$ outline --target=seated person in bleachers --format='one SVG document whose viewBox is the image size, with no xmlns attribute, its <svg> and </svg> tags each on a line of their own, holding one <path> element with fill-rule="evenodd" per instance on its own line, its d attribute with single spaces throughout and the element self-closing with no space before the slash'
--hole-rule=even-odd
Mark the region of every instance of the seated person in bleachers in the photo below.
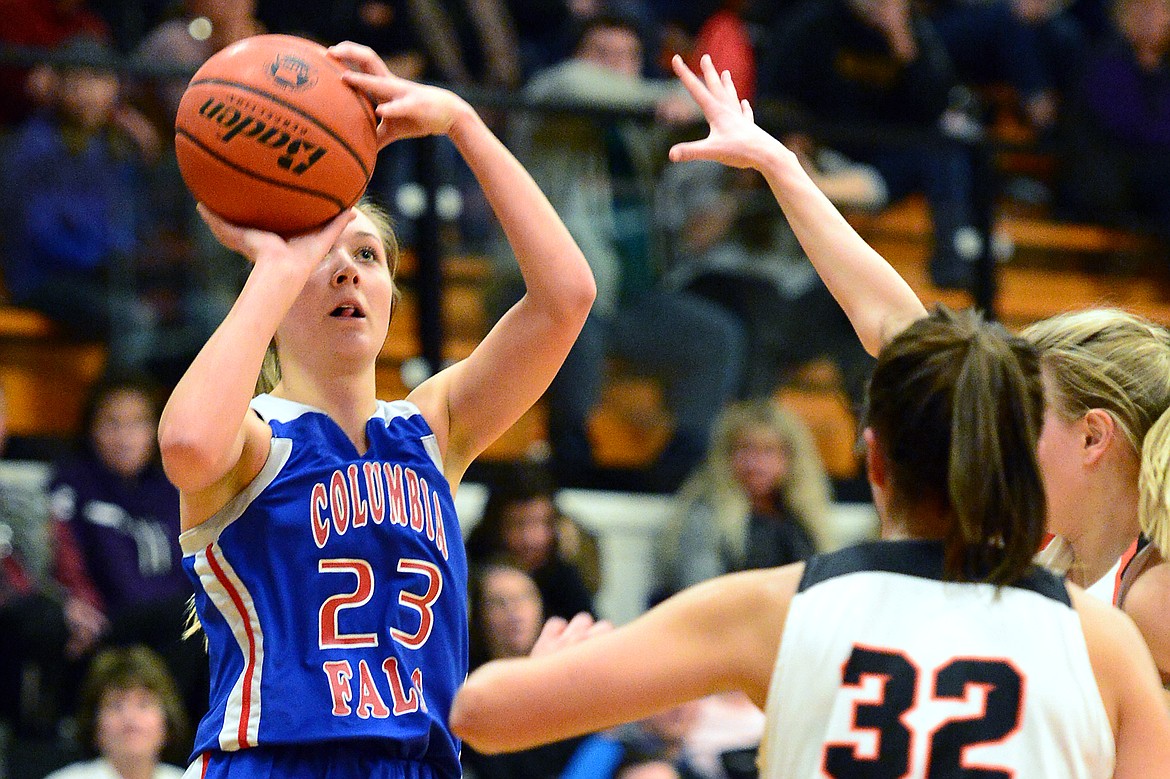
<svg viewBox="0 0 1170 779">
<path fill-rule="evenodd" d="M 87 67 L 62 66 L 56 69 L 55 99 L 50 109 L 29 119 L 8 139 L 4 166 L 0 170 L 0 236 L 4 241 L 4 283 L 13 302 L 38 310 L 78 337 L 109 339 L 111 363 L 120 368 L 144 368 L 155 328 L 154 318 L 147 304 L 133 295 L 124 277 L 138 245 L 139 190 L 145 161 L 143 148 L 115 120 L 120 84 L 116 73 Z M 68 42 L 61 52 L 112 64 L 113 52 L 96 40 L 79 37 Z"/>
<path fill-rule="evenodd" d="M 729 572 L 783 565 L 807 559 L 818 549 L 818 539 L 827 532 L 832 498 L 832 485 L 821 463 L 815 443 L 804 422 L 771 399 L 735 403 L 722 411 L 707 459 L 679 490 L 677 510 L 664 530 L 659 546 L 657 599 L 698 583 Z"/>
<path fill-rule="evenodd" d="M 930 16 L 955 66 L 960 79 L 970 85 L 1002 85 L 1012 87 L 1020 115 L 1033 130 L 1044 133 L 1054 128 L 1064 99 L 1077 82 L 1078 67 L 1082 60 L 1087 38 L 1078 20 L 1067 12 L 1068 0 L 935 0 Z"/>
<path fill-rule="evenodd" d="M 491 562 L 473 568 L 468 596 L 469 614 L 470 668 L 475 668 L 490 660 L 527 655 L 536 641 L 544 621 L 544 612 L 540 592 L 532 578 L 522 570 L 507 563 Z M 553 779 L 559 776 L 585 738 L 576 738 L 510 754 L 483 755 L 464 745 L 461 759 L 467 779 Z"/>
<path fill-rule="evenodd" d="M 55 464 L 49 487 L 55 553 L 54 568 L 57 579 L 75 600 L 86 605 L 86 617 L 100 632 L 93 640 L 106 645 L 147 644 L 162 654 L 177 679 L 190 716 L 202 716 L 207 704 L 207 660 L 200 642 L 181 640 L 191 586 L 184 572 L 178 538 L 180 530 L 178 493 L 162 471 L 157 450 L 158 399 L 152 386 L 137 379 L 111 379 L 98 383 L 87 402 L 77 452 Z"/>
<path fill-rule="evenodd" d="M 743 322 L 748 344 L 741 397 L 764 397 L 773 394 L 788 373 L 808 361 L 827 356 L 836 365 L 855 410 L 862 406 L 865 384 L 873 362 L 858 343 L 850 323 L 809 262 L 762 178 L 752 171 L 735 170 L 706 160 L 671 165 L 665 169 L 657 198 L 656 218 L 668 240 L 670 264 L 665 281 L 708 298 L 734 312 Z M 882 202 L 884 193 L 875 171 L 856 164 L 843 172 L 818 176 L 822 189 L 837 203 L 847 202 L 869 208 Z"/>
<path fill-rule="evenodd" d="M 596 547 L 589 535 L 576 526 L 570 531 L 585 542 L 579 544 L 586 567 L 582 568 L 561 553 L 562 524 L 573 522 L 560 513 L 555 502 L 557 486 L 547 469 L 535 463 L 516 463 L 493 480 L 481 518 L 468 534 L 466 545 L 469 562 L 482 564 L 495 559 L 503 559 L 530 575 L 539 587 L 545 614 L 570 619 L 579 612 L 593 612 L 593 592 L 585 582 L 591 577 L 596 582 L 596 569 L 590 570 L 590 564 L 596 565 L 596 557 L 588 552 Z"/>
<path fill-rule="evenodd" d="M 695 105 L 686 103 L 676 83 L 643 77 L 643 46 L 636 23 L 622 17 L 600 15 L 584 20 L 572 58 L 537 73 L 526 86 L 526 97 L 543 101 L 571 100 L 605 109 L 655 111 L 659 122 L 653 126 L 616 117 L 601 119 L 581 113 L 535 112 L 514 117 L 511 145 L 547 195 L 587 258 L 597 280 L 597 299 L 583 330 L 546 396 L 550 412 L 549 436 L 557 478 L 566 486 L 589 486 L 597 464 L 589 434 L 589 418 L 598 408 L 611 359 L 663 385 L 665 403 L 675 422 L 671 438 L 644 478 L 644 488 L 672 492 L 705 452 L 713 408 L 718 408 L 737 393 L 744 359 L 743 328 L 732 314 L 705 298 L 661 284 L 660 250 L 653 238 L 651 203 L 657 167 L 665 160 L 664 139 L 656 130 L 696 119 Z"/>
<path fill-rule="evenodd" d="M 946 52 L 929 20 L 907 0 L 807 0 L 777 19 L 760 51 L 758 87 L 759 101 L 783 101 L 821 121 L 834 122 L 854 131 L 849 142 L 833 142 L 834 146 L 851 158 L 874 166 L 882 177 L 891 203 L 913 192 L 923 192 L 929 205 L 933 234 L 930 276 L 939 287 L 969 289 L 973 286 L 980 238 L 974 226 L 973 173 L 971 154 L 957 142 L 899 143 L 894 128 L 906 135 L 932 133 L 940 128 L 942 119 L 961 90 Z M 885 134 L 879 140 L 860 142 L 856 131 L 869 127 Z"/>
<path fill-rule="evenodd" d="M 182 282 L 169 286 L 147 283 L 147 278 L 177 261 L 161 248 L 158 234 L 164 205 L 146 186 L 164 151 L 159 134 L 145 117 L 122 101 L 122 81 L 112 68 L 120 62 L 112 50 L 97 39 L 81 37 L 69 40 L 59 53 L 88 64 L 62 64 L 53 68 L 52 104 L 17 128 L 5 142 L 4 165 L 0 167 L 0 232 L 3 280 L 11 302 L 39 311 L 76 338 L 104 340 L 109 346 L 109 367 L 121 371 L 147 371 L 178 353 L 189 360 L 227 309 L 209 305 L 199 287 Z"/>
<path fill-rule="evenodd" d="M 83 683 L 77 719 L 79 745 L 90 760 L 71 764 L 52 773 L 46 779 L 181 779 L 190 743 L 187 719 L 175 683 L 162 660 L 155 652 L 144 646 L 103 650 L 94 660 Z"/>
<path fill-rule="evenodd" d="M 1116 0 L 1114 6 L 1115 32 L 1091 50 L 1085 61 L 1082 79 L 1068 125 L 1068 135 L 1061 151 L 1058 202 L 1064 216 L 1123 228 L 1148 230 L 1164 240 L 1170 239 L 1170 2 L 1166 0 Z"/>
</svg>

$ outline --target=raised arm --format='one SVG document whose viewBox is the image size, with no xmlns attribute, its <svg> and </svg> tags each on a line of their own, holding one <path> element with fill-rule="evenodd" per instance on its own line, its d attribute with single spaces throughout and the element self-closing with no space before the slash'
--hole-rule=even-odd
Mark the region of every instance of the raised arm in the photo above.
<svg viewBox="0 0 1170 779">
<path fill-rule="evenodd" d="M 763 174 L 793 230 L 826 285 L 846 313 L 866 350 L 875 357 L 885 342 L 926 313 L 921 302 L 899 273 L 862 239 L 804 171 L 795 155 L 754 122 L 752 109 L 746 100 L 740 100 L 729 73 L 718 73 L 707 55 L 701 59 L 702 78 L 694 74 L 677 55 L 672 62 L 674 70 L 705 114 L 711 132 L 705 140 L 675 144 L 670 153 L 671 161 L 706 159 L 739 168 L 752 168 Z"/>
<path fill-rule="evenodd" d="M 371 49 L 348 42 L 332 47 L 331 53 L 357 71 L 346 74 L 346 79 L 378 103 L 381 143 L 426 134 L 447 134 L 471 168 L 511 243 L 528 291 L 502 318 L 468 358 L 427 380 L 412 392 L 409 398 L 419 406 L 439 437 L 448 478 L 456 484 L 469 463 L 537 401 L 554 378 L 584 324 L 596 293 L 592 272 L 572 237 L 530 176 L 466 102 L 449 91 L 413 83 L 393 76 Z"/>
<path fill-rule="evenodd" d="M 804 566 L 736 573 L 706 582 L 669 599 L 627 625 L 544 654 L 535 649 L 533 657 L 494 661 L 473 672 L 455 699 L 450 716 L 451 730 L 478 751 L 488 753 L 519 750 L 629 722 L 712 693 L 741 689 L 762 708 L 778 651 L 781 628 Z M 581 617 L 570 623 L 567 633 L 582 629 Z"/>
<path fill-rule="evenodd" d="M 287 241 L 271 233 L 231 225 L 200 205 L 200 212 L 217 238 L 228 248 L 246 256 L 254 265 L 233 307 L 183 375 L 169 399 L 160 420 L 159 441 L 163 464 L 168 476 L 183 495 L 185 509 L 190 509 L 192 501 L 203 503 L 202 496 L 215 503 L 238 492 L 259 469 L 267 455 L 268 427 L 247 412 L 266 350 L 279 325 L 315 267 L 353 217 L 353 211 L 345 211 L 321 229 Z M 205 519 L 208 511 L 194 510 L 194 521 Z M 184 526 L 192 520 L 191 511 L 184 511 Z M 248 460 L 243 469 L 252 473 L 237 472 L 242 460 Z"/>
</svg>

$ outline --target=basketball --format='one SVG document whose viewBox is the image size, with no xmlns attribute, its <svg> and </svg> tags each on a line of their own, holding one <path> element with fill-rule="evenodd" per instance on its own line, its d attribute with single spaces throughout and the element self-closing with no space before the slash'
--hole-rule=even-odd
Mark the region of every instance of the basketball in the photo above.
<svg viewBox="0 0 1170 779">
<path fill-rule="evenodd" d="M 230 222 L 286 235 L 299 233 L 322 224 L 358 201 L 370 180 L 377 154 L 376 119 L 370 100 L 341 80 L 346 67 L 327 56 L 325 46 L 289 35 L 257 35 L 228 46 L 208 59 L 194 74 L 180 102 L 176 119 L 176 153 L 182 177 L 195 198 Z"/>
</svg>

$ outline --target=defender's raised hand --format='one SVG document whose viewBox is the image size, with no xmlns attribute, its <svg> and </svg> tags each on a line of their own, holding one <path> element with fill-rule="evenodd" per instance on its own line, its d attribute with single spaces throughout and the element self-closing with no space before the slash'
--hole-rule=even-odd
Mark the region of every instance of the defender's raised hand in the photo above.
<svg viewBox="0 0 1170 779">
<path fill-rule="evenodd" d="M 780 144 L 777 140 L 755 124 L 753 112 L 748 101 L 739 98 L 729 70 L 718 73 L 709 55 L 704 55 L 699 63 L 703 78 L 696 75 L 677 54 L 672 60 L 673 69 L 702 110 L 711 130 L 706 140 L 678 143 L 670 149 L 670 159 L 675 162 L 694 160 L 713 160 L 732 167 L 758 169 L 762 163 L 762 152 L 770 144 Z"/>
</svg>

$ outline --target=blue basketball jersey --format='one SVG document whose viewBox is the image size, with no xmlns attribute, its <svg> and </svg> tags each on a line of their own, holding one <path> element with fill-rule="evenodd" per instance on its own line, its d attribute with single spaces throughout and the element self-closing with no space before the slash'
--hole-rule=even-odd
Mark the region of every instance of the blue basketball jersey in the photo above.
<svg viewBox="0 0 1170 779">
<path fill-rule="evenodd" d="M 367 423 L 368 451 L 360 455 L 338 425 L 322 411 L 263 394 L 251 406 L 272 428 L 271 452 L 261 472 L 247 488 L 215 516 L 181 535 L 185 568 L 195 584 L 197 612 L 207 636 L 211 668 L 210 708 L 197 730 L 195 755 L 208 750 L 234 751 L 260 745 L 299 744 L 353 740 L 384 742 L 398 759 L 428 762 L 439 776 L 459 776 L 458 743 L 446 726 L 452 700 L 467 671 L 466 562 L 450 487 L 445 478 L 433 432 L 415 405 L 406 402 L 382 403 Z"/>
</svg>

